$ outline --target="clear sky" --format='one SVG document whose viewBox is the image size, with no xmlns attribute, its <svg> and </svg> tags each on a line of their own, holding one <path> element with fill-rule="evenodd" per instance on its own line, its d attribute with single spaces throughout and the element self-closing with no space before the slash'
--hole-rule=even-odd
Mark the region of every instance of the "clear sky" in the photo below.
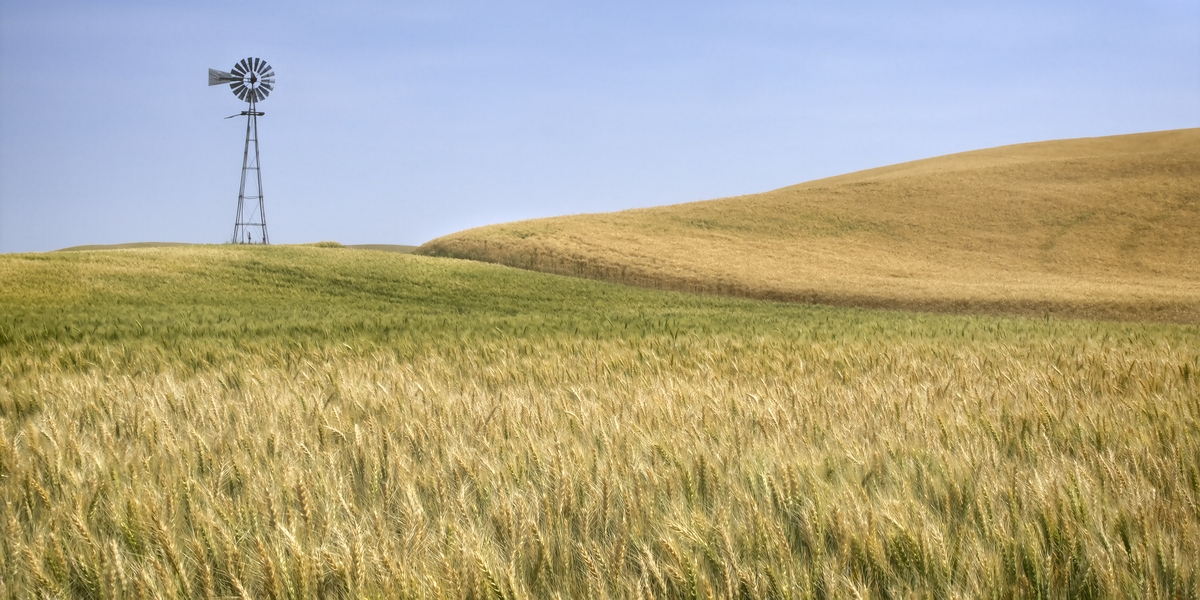
<svg viewBox="0 0 1200 600">
<path fill-rule="evenodd" d="M 417 244 L 456 230 L 517 219 L 658 205 L 752 193 L 865 168 L 1003 144 L 1200 126 L 1200 0 L 925 1 L 562 1 L 239 2 L 0 0 L 0 252 L 42 251 L 75 245 L 151 241 L 222 243 L 233 234 L 245 123 L 223 118 L 245 108 L 226 86 L 206 87 L 207 68 L 229 70 L 241 57 L 260 56 L 275 67 L 278 87 L 259 107 L 264 193 L 271 241 Z"/>
</svg>

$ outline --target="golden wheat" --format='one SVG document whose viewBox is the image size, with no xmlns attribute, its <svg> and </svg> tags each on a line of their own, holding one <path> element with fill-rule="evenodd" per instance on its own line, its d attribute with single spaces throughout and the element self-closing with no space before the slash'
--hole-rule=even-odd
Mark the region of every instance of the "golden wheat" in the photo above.
<svg viewBox="0 0 1200 600">
<path fill-rule="evenodd" d="M 465 347 L 406 362 L 386 351 L 329 353 L 282 368 L 248 355 L 237 369 L 201 374 L 155 371 L 155 357 L 135 358 L 130 367 L 63 374 L 50 358 L 5 381 L 4 403 L 26 394 L 43 405 L 36 415 L 2 417 L 4 593 L 87 596 L 139 594 L 265 597 L 448 595 L 452 597 L 591 596 L 844 596 L 867 591 L 978 596 L 1005 589 L 1020 595 L 1194 595 L 1200 551 L 1198 350 L 1142 340 L 1049 340 L 1030 345 L 912 342 L 882 348 L 866 342 L 812 343 L 796 339 L 683 338 Z M 111 349 L 100 352 L 101 365 L 128 364 Z"/>
</svg>

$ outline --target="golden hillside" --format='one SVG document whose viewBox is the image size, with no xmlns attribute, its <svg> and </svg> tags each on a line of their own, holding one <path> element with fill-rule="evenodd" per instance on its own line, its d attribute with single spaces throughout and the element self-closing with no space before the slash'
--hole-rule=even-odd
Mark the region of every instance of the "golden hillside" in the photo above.
<svg viewBox="0 0 1200 600">
<path fill-rule="evenodd" d="M 938 157 L 819 180 L 754 195 L 612 213 L 564 216 L 495 225 L 460 232 L 425 243 L 417 253 L 475 259 L 523 268 L 652 287 L 779 300 L 915 310 L 1192 322 L 1200 321 L 1200 129 L 1021 144 Z"/>
</svg>

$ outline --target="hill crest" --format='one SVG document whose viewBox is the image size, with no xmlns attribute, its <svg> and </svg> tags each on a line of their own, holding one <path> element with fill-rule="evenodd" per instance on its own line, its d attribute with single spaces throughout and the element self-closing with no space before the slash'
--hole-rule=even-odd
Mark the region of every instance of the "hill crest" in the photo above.
<svg viewBox="0 0 1200 600">
<path fill-rule="evenodd" d="M 914 161 L 807 182 L 759 194 L 611 213 L 556 217 L 495 225 L 460 232 L 425 243 L 417 252 L 499 263 L 517 267 L 649 287 L 767 299 L 908 310 L 1188 322 L 1200 321 L 1200 128 L 1160 132 L 1019 144 Z"/>
</svg>

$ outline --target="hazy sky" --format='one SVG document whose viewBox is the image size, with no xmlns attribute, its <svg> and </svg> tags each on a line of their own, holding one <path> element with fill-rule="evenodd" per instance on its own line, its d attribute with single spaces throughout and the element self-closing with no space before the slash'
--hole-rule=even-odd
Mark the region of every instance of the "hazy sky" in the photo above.
<svg viewBox="0 0 1200 600">
<path fill-rule="evenodd" d="M 757 192 L 859 169 L 1003 144 L 1200 126 L 1200 0 L 941 2 L 624 1 L 230 2 L 0 0 L 0 252 L 41 251 L 82 244 L 148 241 L 220 243 L 231 237 L 240 171 L 245 121 L 223 118 L 245 108 L 226 86 L 206 87 L 207 68 L 230 69 L 241 57 L 260 56 L 275 67 L 278 87 L 259 107 L 264 194 L 272 242 L 418 243 L 464 228 L 527 218 L 675 203 Z"/>
</svg>

